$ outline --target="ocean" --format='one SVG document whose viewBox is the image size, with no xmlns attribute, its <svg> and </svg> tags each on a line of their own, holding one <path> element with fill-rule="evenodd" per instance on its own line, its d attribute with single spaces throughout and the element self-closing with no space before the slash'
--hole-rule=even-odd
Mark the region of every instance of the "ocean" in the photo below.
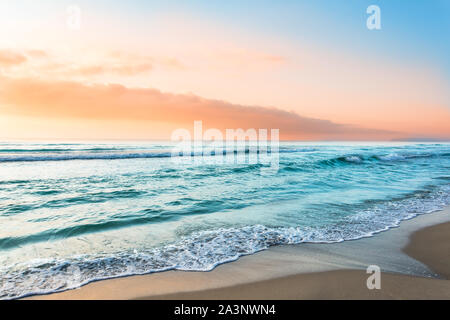
<svg viewBox="0 0 450 320">
<path fill-rule="evenodd" d="M 277 154 L 277 169 L 267 172 L 268 163 L 237 160 L 240 152 L 216 153 L 207 158 L 195 153 L 190 156 L 171 157 L 172 142 L 44 142 L 2 142 L 0 146 L 0 299 L 8 299 L 67 290 L 96 280 L 171 270 L 209 271 L 218 265 L 280 244 L 339 242 L 372 236 L 376 233 L 398 226 L 401 221 L 438 210 L 450 204 L 450 144 L 444 143 L 306 142 L 281 142 Z"/>
</svg>

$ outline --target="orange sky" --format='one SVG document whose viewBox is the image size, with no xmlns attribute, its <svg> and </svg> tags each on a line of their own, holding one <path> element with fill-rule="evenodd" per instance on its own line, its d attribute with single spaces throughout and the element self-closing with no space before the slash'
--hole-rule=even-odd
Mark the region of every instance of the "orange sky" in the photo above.
<svg viewBox="0 0 450 320">
<path fill-rule="evenodd" d="M 70 30 L 61 19 L 47 19 L 45 23 L 18 21 L 14 29 L 0 28 L 0 138 L 111 139 L 168 139 L 172 130 L 182 127 L 191 129 L 194 120 L 202 120 L 206 128 L 278 128 L 282 139 L 373 140 L 413 137 L 450 138 L 450 112 L 448 86 L 445 78 L 433 64 L 415 63 L 392 59 L 377 59 L 372 55 L 356 54 L 346 48 L 327 47 L 314 42 L 292 43 L 281 37 L 258 36 L 221 29 L 210 21 L 198 21 L 187 15 L 167 14 L 154 22 L 146 34 L 124 32 L 112 18 L 103 13 L 104 22 L 111 20 L 108 31 L 101 27 L 96 19 L 84 20 L 81 30 Z M 96 16 L 93 10 L 88 17 Z"/>
</svg>

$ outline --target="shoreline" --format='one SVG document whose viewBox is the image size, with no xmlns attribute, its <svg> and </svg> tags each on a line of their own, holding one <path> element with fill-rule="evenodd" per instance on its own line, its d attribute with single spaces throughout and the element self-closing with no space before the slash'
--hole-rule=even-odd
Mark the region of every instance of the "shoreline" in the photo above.
<svg viewBox="0 0 450 320">
<path fill-rule="evenodd" d="M 235 261 L 220 265 L 210 272 L 178 271 L 170 271 L 97 281 L 75 289 L 52 294 L 31 296 L 24 299 L 272 299 L 450 299 L 450 233 L 450 206 L 440 211 L 421 215 L 409 220 L 402 221 L 399 227 L 373 235 L 372 237 L 329 244 L 305 243 L 301 244 L 276 246 L 252 255 L 244 256 Z M 381 290 L 368 290 L 366 284 L 367 279 L 370 275 L 365 272 L 368 265 L 378 265 L 382 271 Z"/>
</svg>

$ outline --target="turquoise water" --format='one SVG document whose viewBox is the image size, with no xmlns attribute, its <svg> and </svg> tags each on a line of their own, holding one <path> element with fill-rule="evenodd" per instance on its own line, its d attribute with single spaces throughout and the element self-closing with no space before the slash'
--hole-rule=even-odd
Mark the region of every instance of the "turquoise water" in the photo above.
<svg viewBox="0 0 450 320">
<path fill-rule="evenodd" d="M 94 280 L 173 269 L 207 271 L 218 265 L 278 244 L 291 244 L 305 242 L 337 242 L 369 236 L 398 225 L 401 220 L 437 210 L 450 203 L 450 144 L 378 143 L 280 143 L 279 166 L 276 172 L 263 172 L 268 163 L 233 163 L 235 154 L 210 156 L 228 161 L 174 161 L 170 156 L 173 145 L 167 142 L 146 143 L 0 143 L 0 298 L 5 299 L 74 288 Z"/>
</svg>

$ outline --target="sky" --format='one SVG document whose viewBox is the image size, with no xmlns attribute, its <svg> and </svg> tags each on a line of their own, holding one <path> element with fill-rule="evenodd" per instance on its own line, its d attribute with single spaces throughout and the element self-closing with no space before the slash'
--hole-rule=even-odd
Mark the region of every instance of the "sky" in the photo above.
<svg viewBox="0 0 450 320">
<path fill-rule="evenodd" d="M 180 128 L 192 129 L 194 120 L 202 120 L 204 128 L 233 129 L 279 129 L 281 140 L 387 140 L 405 138 L 450 139 L 450 16 L 450 2 L 446 0 L 414 1 L 393 0 L 243 1 L 226 1 L 60 0 L 1 0 L 0 5 L 0 139 L 168 139 L 174 130 Z M 368 30 L 366 23 L 369 15 L 366 10 L 371 4 L 380 7 L 381 30 Z"/>
</svg>

